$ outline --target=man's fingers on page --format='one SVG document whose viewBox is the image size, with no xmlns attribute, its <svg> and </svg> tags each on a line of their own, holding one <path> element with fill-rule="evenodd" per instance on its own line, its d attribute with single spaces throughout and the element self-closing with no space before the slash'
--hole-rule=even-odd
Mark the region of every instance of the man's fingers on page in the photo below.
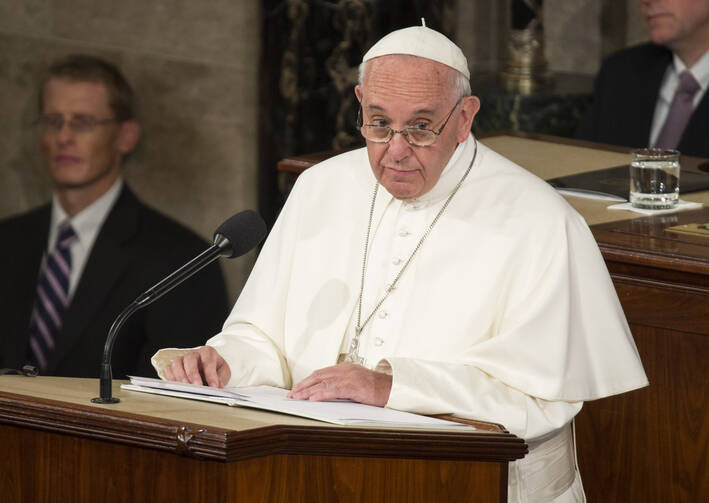
<svg viewBox="0 0 709 503">
<path fill-rule="evenodd" d="M 209 360 L 210 361 L 203 361 L 203 372 L 206 383 L 209 386 L 218 388 L 221 387 L 221 380 L 218 371 L 217 362 Z"/>
<path fill-rule="evenodd" d="M 326 379 L 321 381 L 316 385 L 312 386 L 308 389 L 309 395 L 307 400 L 314 401 L 323 401 L 332 399 L 341 398 L 341 393 L 340 388 L 334 380 L 330 381 Z"/>
<path fill-rule="evenodd" d="M 227 364 L 215 349 L 209 346 L 203 346 L 197 350 L 199 355 L 199 368 L 205 384 L 209 386 L 219 388 L 223 386 L 227 382 L 222 382 L 219 369 Z"/>
<path fill-rule="evenodd" d="M 298 399 L 300 400 L 307 399 L 311 392 L 310 388 L 317 385 L 321 382 L 321 379 L 314 374 L 307 377 L 294 386 L 291 391 L 287 396 L 290 398 Z"/>
<path fill-rule="evenodd" d="M 305 389 L 318 382 L 312 375 L 307 377 L 298 383 L 292 388 L 291 393 L 292 394 L 300 392 Z"/>
<path fill-rule="evenodd" d="M 168 379 L 174 381 L 182 382 L 186 382 L 186 376 L 184 371 L 183 362 L 183 357 L 176 357 L 170 362 L 169 369 L 169 373 L 167 367 L 165 370 L 165 374 Z"/>
<path fill-rule="evenodd" d="M 184 375 L 183 382 L 199 385 L 203 384 L 202 376 L 200 372 L 201 368 L 201 356 L 199 351 L 192 351 L 183 356 L 183 367 Z"/>
<path fill-rule="evenodd" d="M 298 393 L 314 386 L 318 385 L 322 382 L 337 376 L 337 366 L 334 366 L 316 370 L 293 387 L 291 393 Z"/>
<path fill-rule="evenodd" d="M 171 366 L 172 360 L 171 362 L 164 366 L 162 370 L 163 378 L 166 380 L 170 381 L 174 381 L 174 375 L 172 371 Z"/>
<path fill-rule="evenodd" d="M 300 382 L 287 396 L 294 399 L 301 400 L 322 400 L 331 398 L 335 398 L 336 388 L 327 380 L 313 374 Z M 327 396 L 327 398 L 322 398 L 323 396 Z"/>
<path fill-rule="evenodd" d="M 231 377 L 231 373 L 229 365 L 226 362 L 220 355 L 219 358 L 219 362 L 217 366 L 217 371 L 219 379 L 219 387 L 223 387 L 227 385 Z"/>
</svg>

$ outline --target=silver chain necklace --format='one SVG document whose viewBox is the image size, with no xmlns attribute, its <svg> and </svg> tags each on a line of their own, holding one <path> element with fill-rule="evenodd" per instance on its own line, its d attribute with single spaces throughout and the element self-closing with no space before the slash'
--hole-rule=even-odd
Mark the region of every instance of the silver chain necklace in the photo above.
<svg viewBox="0 0 709 503">
<path fill-rule="evenodd" d="M 364 328 L 391 293 L 396 287 L 399 280 L 407 268 L 458 190 L 466 178 L 472 167 L 477 154 L 477 141 L 474 139 L 475 148 L 473 157 L 463 175 L 451 192 L 441 208 L 421 237 L 411 254 L 404 264 L 391 284 L 386 287 L 384 295 L 376 304 L 362 324 L 361 317 L 362 303 L 365 280 L 371 229 L 377 193 L 379 186 L 378 180 L 375 184 L 371 203 L 362 264 L 362 269 L 360 289 L 357 307 L 357 323 L 355 329 L 355 335 L 352 340 L 345 361 L 361 365 L 364 365 L 364 358 L 358 355 L 360 336 Z"/>
</svg>

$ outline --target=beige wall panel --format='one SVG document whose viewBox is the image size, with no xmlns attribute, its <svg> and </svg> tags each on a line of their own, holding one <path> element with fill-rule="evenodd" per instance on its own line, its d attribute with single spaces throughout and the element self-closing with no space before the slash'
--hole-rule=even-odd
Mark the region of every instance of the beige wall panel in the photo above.
<svg viewBox="0 0 709 503">
<path fill-rule="evenodd" d="M 0 32 L 20 34 L 24 36 L 34 35 L 45 36 L 50 32 L 53 22 L 54 5 L 56 2 L 44 0 L 3 0 L 0 4 Z"/>
<path fill-rule="evenodd" d="M 649 39 L 648 33 L 644 23 L 643 18 L 637 3 L 635 0 L 628 0 L 628 22 L 626 42 L 627 45 L 634 45 L 648 41 Z"/>
<path fill-rule="evenodd" d="M 466 55 L 472 72 L 497 70 L 502 33 L 505 28 L 505 12 L 496 0 L 459 1 L 457 4 L 458 14 L 456 18 L 456 41 Z"/>
<path fill-rule="evenodd" d="M 243 86 L 243 77 L 247 70 L 230 67 L 179 62 L 148 57 L 139 57 L 126 61 L 124 65 L 141 97 L 141 113 L 145 137 L 126 169 L 126 178 L 140 196 L 162 211 L 172 215 L 210 240 L 215 228 L 235 212 L 256 207 L 257 163 L 257 119 L 255 86 Z M 245 258 L 225 263 L 224 268 L 229 272 L 230 292 L 238 292 L 253 262 Z"/>
<path fill-rule="evenodd" d="M 50 196 L 49 180 L 39 160 L 36 143 L 33 124 L 37 117 L 37 99 L 35 88 L 43 65 L 42 61 L 47 57 L 51 58 L 56 52 L 38 39 L 0 33 L 0 108 L 3 119 L 0 124 L 0 217 L 20 212 L 45 202 Z"/>
<path fill-rule="evenodd" d="M 144 51 L 180 58 L 231 64 L 251 57 L 253 44 L 244 41 L 257 41 L 259 26 L 257 1 L 211 0 L 207 2 L 188 0 L 123 0 L 119 2 L 100 0 L 63 0 L 56 9 L 54 34 L 59 37 Z"/>
<path fill-rule="evenodd" d="M 546 0 L 544 4 L 544 20 L 546 55 L 551 70 L 555 72 L 567 72 L 572 73 L 595 74 L 598 68 L 601 48 L 599 23 L 601 2 L 597 0 Z"/>
</svg>

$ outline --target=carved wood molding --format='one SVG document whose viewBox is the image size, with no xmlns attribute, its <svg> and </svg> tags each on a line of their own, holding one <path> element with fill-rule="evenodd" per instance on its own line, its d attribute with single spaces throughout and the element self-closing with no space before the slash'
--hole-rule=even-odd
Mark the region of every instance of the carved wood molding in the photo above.
<svg viewBox="0 0 709 503">
<path fill-rule="evenodd" d="M 474 432 L 464 432 L 383 428 L 275 425 L 242 431 L 222 429 L 91 407 L 9 393 L 0 391 L 0 423 L 87 438 L 173 452 L 184 456 L 222 461 L 232 461 L 276 454 L 286 454 L 451 460 L 494 461 L 506 462 L 521 458 L 527 453 L 527 446 L 523 440 L 494 425 L 488 424 L 488 429 Z"/>
</svg>

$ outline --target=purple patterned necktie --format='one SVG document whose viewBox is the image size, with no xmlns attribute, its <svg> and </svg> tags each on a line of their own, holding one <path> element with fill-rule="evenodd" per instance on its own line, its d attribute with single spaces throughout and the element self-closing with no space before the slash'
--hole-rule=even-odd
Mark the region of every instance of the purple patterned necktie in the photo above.
<svg viewBox="0 0 709 503">
<path fill-rule="evenodd" d="M 693 112 L 693 99 L 700 86 L 689 71 L 685 70 L 679 74 L 679 84 L 674 96 L 666 119 L 655 142 L 655 147 L 660 148 L 673 149 L 677 147 L 680 139 Z"/>
<path fill-rule="evenodd" d="M 30 331 L 28 357 L 30 363 L 38 367 L 42 370 L 46 369 L 48 357 L 55 345 L 55 339 L 62 326 L 64 313 L 68 304 L 69 282 L 71 270 L 71 256 L 70 249 L 77 237 L 69 222 L 65 221 L 59 227 L 59 233 L 56 244 L 52 252 L 47 257 L 44 269 L 38 283 L 35 303 L 30 322 Z"/>
</svg>

